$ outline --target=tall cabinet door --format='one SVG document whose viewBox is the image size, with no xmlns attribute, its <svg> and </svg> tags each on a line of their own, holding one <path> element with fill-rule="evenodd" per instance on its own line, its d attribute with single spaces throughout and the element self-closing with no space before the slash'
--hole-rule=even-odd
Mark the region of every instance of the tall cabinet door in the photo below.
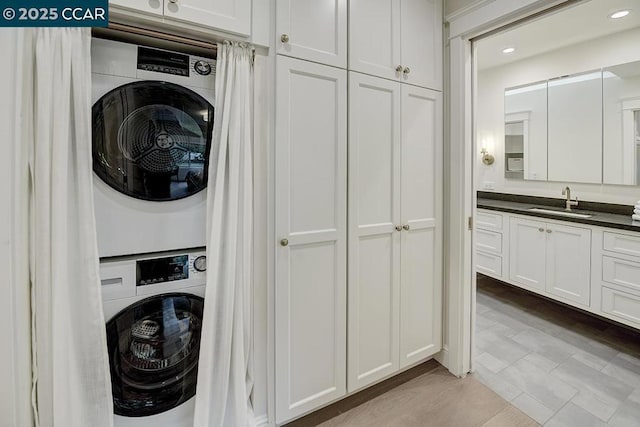
<svg viewBox="0 0 640 427">
<path fill-rule="evenodd" d="M 399 369 L 399 324 L 400 238 L 401 234 L 400 213 L 400 84 L 386 80 L 349 72 L 349 257 L 348 328 L 349 342 L 348 365 L 348 391 L 354 391 L 393 373 Z"/>
<path fill-rule="evenodd" d="M 550 293 L 589 307 L 590 297 L 590 285 L 591 271 L 590 266 L 591 230 L 583 228 L 553 224 L 547 224 L 547 242 L 546 263 L 547 267 L 546 276 L 546 290 Z"/>
<path fill-rule="evenodd" d="M 346 68 L 347 62 L 347 0 L 276 0 L 276 39 L 277 53 L 317 62 L 342 68 Z"/>
<path fill-rule="evenodd" d="M 349 0 L 349 69 L 390 79 L 397 79 L 403 74 L 395 69 L 401 65 L 400 38 L 400 0 Z"/>
<path fill-rule="evenodd" d="M 276 421 L 280 423 L 343 396 L 346 389 L 346 238 L 347 73 L 343 70 L 278 55 L 276 63 L 276 157 L 275 161 L 276 221 L 275 347 L 276 351 Z"/>
<path fill-rule="evenodd" d="M 245 36 L 251 35 L 251 0 L 181 0 L 177 1 L 165 0 L 164 10 L 166 17 L 184 21 Z"/>
<path fill-rule="evenodd" d="M 442 93 L 407 85 L 402 85 L 402 117 L 401 121 L 402 137 L 402 175 L 401 212 L 403 228 L 401 243 L 401 250 L 400 367 L 408 366 L 441 350 L 442 332 L 441 310 L 442 304 L 442 162 Z"/>
<path fill-rule="evenodd" d="M 517 218 L 511 218 L 510 223 L 510 268 L 509 277 L 513 281 L 538 290 L 545 290 L 545 281 L 546 261 L 545 257 L 546 249 L 546 224 L 540 221 L 528 220 Z"/>
<path fill-rule="evenodd" d="M 404 69 L 402 78 L 405 82 L 438 90 L 442 90 L 442 27 L 443 23 L 442 8 L 442 0 L 401 0 L 401 56 Z"/>
</svg>

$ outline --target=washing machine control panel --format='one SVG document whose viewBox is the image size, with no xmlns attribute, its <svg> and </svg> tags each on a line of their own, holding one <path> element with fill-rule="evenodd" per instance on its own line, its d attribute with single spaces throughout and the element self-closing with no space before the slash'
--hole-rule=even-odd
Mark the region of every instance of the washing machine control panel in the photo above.
<svg viewBox="0 0 640 427">
<path fill-rule="evenodd" d="M 185 280 L 203 275 L 206 270 L 206 256 L 198 254 L 181 254 L 166 257 L 136 260 L 136 286 L 143 286 L 180 280 Z"/>
</svg>

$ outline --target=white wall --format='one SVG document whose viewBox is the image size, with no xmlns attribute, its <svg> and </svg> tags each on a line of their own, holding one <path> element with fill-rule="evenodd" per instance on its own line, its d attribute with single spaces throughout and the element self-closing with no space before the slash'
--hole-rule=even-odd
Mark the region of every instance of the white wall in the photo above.
<svg viewBox="0 0 640 427">
<path fill-rule="evenodd" d="M 476 154 L 477 182 L 478 189 L 485 190 L 485 184 L 492 183 L 496 192 L 500 192 L 560 198 L 562 187 L 567 184 L 571 186 L 573 194 L 584 200 L 626 204 L 633 204 L 640 199 L 640 187 L 562 182 L 523 181 L 504 178 L 504 89 L 568 74 L 572 74 L 595 69 L 605 66 L 624 63 L 640 59 L 640 29 L 634 29 L 604 38 L 583 43 L 499 67 L 479 71 L 477 78 L 477 110 L 476 121 L 478 151 Z M 490 166 L 482 164 L 479 150 L 483 144 L 496 156 L 496 162 Z"/>
</svg>

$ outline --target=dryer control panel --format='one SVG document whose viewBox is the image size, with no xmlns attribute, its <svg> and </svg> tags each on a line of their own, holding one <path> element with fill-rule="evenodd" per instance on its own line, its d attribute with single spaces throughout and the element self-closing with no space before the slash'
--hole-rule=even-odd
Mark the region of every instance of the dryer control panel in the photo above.
<svg viewBox="0 0 640 427">
<path fill-rule="evenodd" d="M 103 294 L 103 298 L 107 300 L 155 294 L 162 292 L 171 292 L 180 291 L 190 287 L 203 286 L 206 282 L 206 254 L 204 250 L 192 250 L 188 251 L 156 253 L 142 256 L 110 258 L 101 260 L 100 273 Z"/>
</svg>

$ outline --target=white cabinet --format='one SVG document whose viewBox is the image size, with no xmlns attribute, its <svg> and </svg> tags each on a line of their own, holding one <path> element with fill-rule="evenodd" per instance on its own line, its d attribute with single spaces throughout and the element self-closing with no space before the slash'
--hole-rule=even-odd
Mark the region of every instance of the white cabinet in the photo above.
<svg viewBox="0 0 640 427">
<path fill-rule="evenodd" d="M 509 277 L 513 281 L 535 289 L 543 291 L 545 288 L 545 275 L 546 259 L 545 257 L 546 245 L 545 222 L 512 217 L 510 223 L 510 273 Z"/>
<path fill-rule="evenodd" d="M 347 73 L 343 70 L 278 55 L 276 62 L 276 150 L 275 158 L 276 224 L 275 346 L 276 350 L 276 422 L 281 423 L 343 396 L 346 390 L 346 237 Z"/>
<path fill-rule="evenodd" d="M 110 0 L 109 4 L 127 11 L 133 11 L 154 17 L 163 19 L 163 22 L 178 21 L 189 24 L 194 24 L 199 27 L 217 30 L 248 37 L 251 33 L 251 16 L 252 0 Z"/>
<path fill-rule="evenodd" d="M 347 0 L 276 0 L 276 41 L 277 53 L 346 69 L 347 61 Z"/>
<path fill-rule="evenodd" d="M 476 228 L 474 236 L 475 240 L 475 263 L 477 272 L 499 279 L 506 275 L 506 263 L 508 259 L 508 251 L 504 248 L 509 244 L 506 241 L 508 237 L 508 230 L 505 229 L 504 225 L 506 221 L 501 213 L 493 211 L 483 210 L 478 209 L 476 217 Z"/>
<path fill-rule="evenodd" d="M 349 5 L 349 20 L 350 24 L 349 43 L 349 69 L 385 78 L 399 80 L 416 85 L 442 90 L 442 0 L 350 0 Z"/>
<path fill-rule="evenodd" d="M 441 346 L 441 270 L 442 222 L 441 167 L 442 160 L 441 93 L 351 72 L 349 76 L 349 273 L 349 324 L 348 391 L 354 391 L 396 372 L 400 368 L 421 360 L 439 351 Z"/>
<path fill-rule="evenodd" d="M 250 35 L 251 31 L 251 0 L 164 0 L 165 4 L 164 9 L 166 17 L 199 25 L 205 27 L 218 29 L 228 32 L 246 36 Z"/>
<path fill-rule="evenodd" d="M 110 0 L 109 3 L 110 6 L 115 6 L 130 10 L 141 12 L 148 14 L 160 16 L 164 15 L 164 0 Z"/>
<path fill-rule="evenodd" d="M 590 256 L 591 252 L 591 229 L 512 217 L 510 223 L 510 279 L 515 282 L 540 291 L 545 291 L 564 300 L 588 306 L 590 302 L 591 268 Z"/>
<path fill-rule="evenodd" d="M 547 271 L 546 278 L 546 290 L 550 293 L 571 301 L 588 306 L 590 302 L 590 281 L 591 230 L 572 226 L 567 226 L 556 224 L 547 224 L 545 234 L 547 234 L 546 267 Z"/>
</svg>

